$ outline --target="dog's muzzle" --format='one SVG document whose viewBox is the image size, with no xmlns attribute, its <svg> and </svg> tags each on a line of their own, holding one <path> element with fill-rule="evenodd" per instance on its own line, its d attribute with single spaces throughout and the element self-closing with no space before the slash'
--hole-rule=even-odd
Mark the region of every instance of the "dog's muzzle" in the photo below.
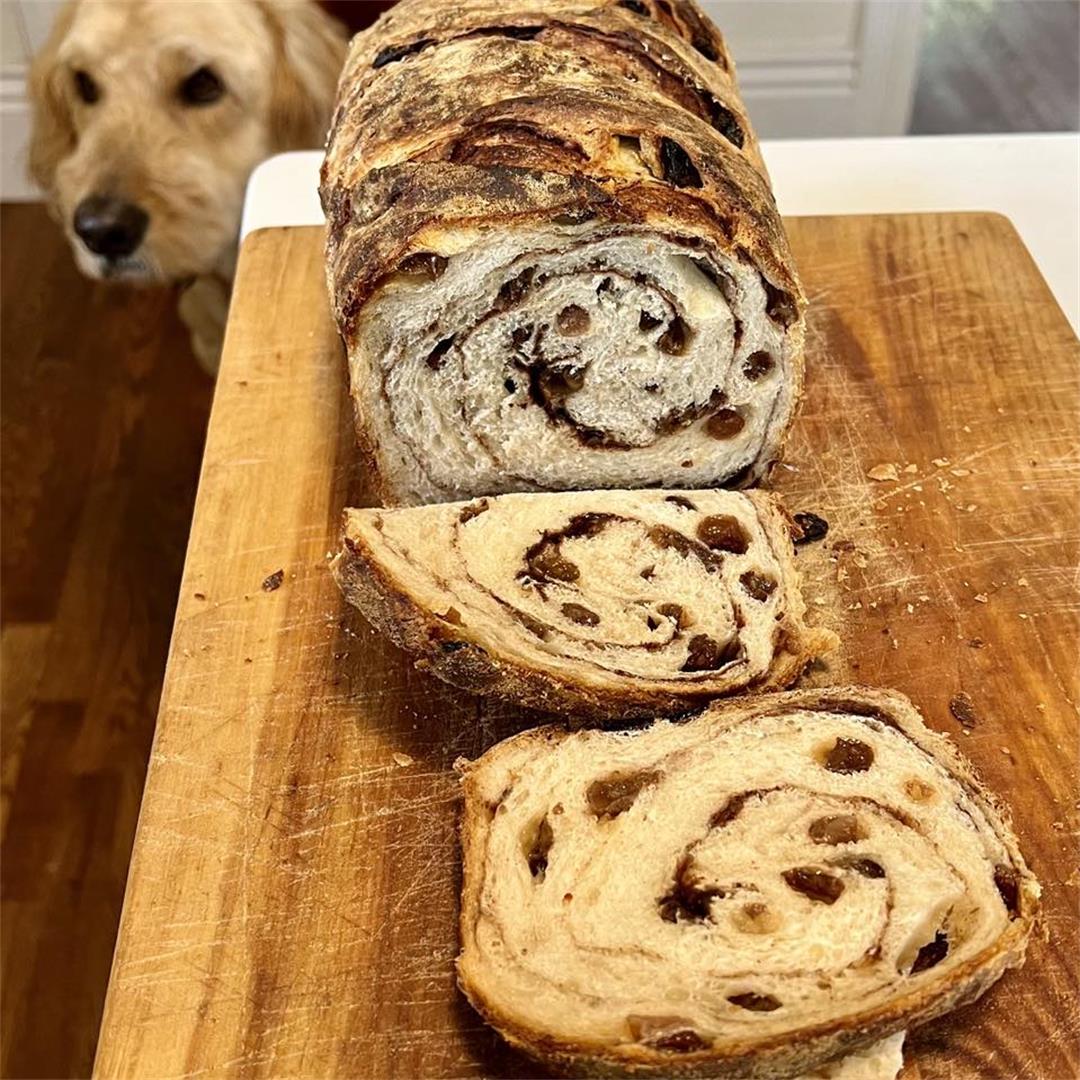
<svg viewBox="0 0 1080 1080">
<path fill-rule="evenodd" d="M 89 251 L 108 260 L 121 260 L 133 254 L 144 238 L 149 222 L 149 216 L 140 206 L 112 196 L 102 195 L 91 195 L 80 202 L 75 209 L 73 225 L 75 232 Z"/>
</svg>

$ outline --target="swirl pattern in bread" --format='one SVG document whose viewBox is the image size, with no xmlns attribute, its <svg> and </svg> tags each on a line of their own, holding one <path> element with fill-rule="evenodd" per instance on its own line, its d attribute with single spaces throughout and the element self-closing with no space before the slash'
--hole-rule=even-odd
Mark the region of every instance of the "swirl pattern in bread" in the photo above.
<svg viewBox="0 0 1080 1080">
<path fill-rule="evenodd" d="M 378 627 L 442 678 L 467 689 L 500 695 L 534 707 L 598 720 L 679 714 L 721 694 L 789 685 L 812 657 L 834 644 L 830 632 L 806 627 L 787 516 L 773 496 L 758 492 L 650 490 L 517 494 L 426 507 L 345 511 L 343 551 L 333 567 L 347 596 Z"/>
<path fill-rule="evenodd" d="M 637 734 L 539 728 L 499 744 L 465 769 L 464 876 L 459 982 L 477 1009 L 509 1039 L 537 1057 L 586 1075 L 794 1076 L 974 999 L 1024 955 L 1040 892 L 999 809 L 946 738 L 928 730 L 911 703 L 898 694 L 853 687 L 773 694 L 716 705 L 684 725 L 661 722 Z"/>
<path fill-rule="evenodd" d="M 802 381 L 803 299 L 769 184 L 722 39 L 693 3 L 548 1 L 544 4 L 405 0 L 352 42 L 320 186 L 328 221 L 328 276 L 339 326 L 346 344 L 361 441 L 373 461 L 384 501 L 409 504 L 512 491 L 648 486 L 700 487 L 759 478 L 774 459 L 794 412 Z"/>
</svg>

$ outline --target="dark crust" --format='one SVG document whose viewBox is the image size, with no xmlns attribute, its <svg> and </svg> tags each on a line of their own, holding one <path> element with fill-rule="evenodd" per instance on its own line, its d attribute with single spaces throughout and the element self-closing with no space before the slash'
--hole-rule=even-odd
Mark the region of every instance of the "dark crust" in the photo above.
<svg viewBox="0 0 1080 1080">
<path fill-rule="evenodd" d="M 327 217 L 327 271 L 336 319 L 350 353 L 358 350 L 358 316 L 369 297 L 422 240 L 459 227 L 520 228 L 573 220 L 693 236 L 702 246 L 756 267 L 772 294 L 790 296 L 786 350 L 789 384 L 757 459 L 729 483 L 737 487 L 763 479 L 778 454 L 801 393 L 804 298 L 752 129 L 745 114 L 723 39 L 694 3 L 683 1 L 645 4 L 647 15 L 619 3 L 553 0 L 509 10 L 494 0 L 461 0 L 456 4 L 405 0 L 353 41 L 342 78 L 319 191 Z M 664 178 L 664 146 L 689 162 L 702 186 L 684 188 Z M 629 169 L 612 150 L 621 135 L 640 147 L 640 169 Z M 364 452 L 380 456 L 358 415 Z M 391 476 L 378 480 L 387 496 L 402 496 Z M 742 135 L 742 147 L 731 136 L 732 123 Z M 375 68 L 377 57 L 395 57 Z"/>
<path fill-rule="evenodd" d="M 716 680 L 697 682 L 676 693 L 663 689 L 649 690 L 627 680 L 621 687 L 595 688 L 537 669 L 509 656 L 498 656 L 468 637 L 468 629 L 448 624 L 414 601 L 406 589 L 389 574 L 363 539 L 345 529 L 341 551 L 332 564 L 332 571 L 347 600 L 362 611 L 368 621 L 415 658 L 415 665 L 458 687 L 482 695 L 495 695 L 537 711 L 572 715 L 576 721 L 588 723 L 633 723 L 660 717 L 679 717 L 722 695 L 748 692 L 757 693 L 790 685 L 801 674 L 809 660 L 834 646 L 836 640 L 829 632 L 806 625 L 785 516 L 774 497 L 758 492 L 748 492 L 780 567 L 783 588 L 787 591 L 785 625 L 789 632 L 784 651 L 778 653 L 767 675 L 749 686 L 743 679 L 725 686 L 722 671 Z"/>
<path fill-rule="evenodd" d="M 787 1032 L 756 1043 L 751 1040 L 725 1048 L 723 1054 L 712 1050 L 674 1056 L 632 1044 L 618 1047 L 562 1042 L 499 1013 L 470 978 L 466 953 L 478 909 L 488 822 L 482 816 L 483 802 L 471 773 L 485 760 L 459 764 L 464 773 L 465 805 L 461 828 L 464 874 L 460 927 L 465 949 L 458 960 L 458 984 L 477 1012 L 512 1044 L 562 1075 L 585 1077 L 657 1077 L 762 1080 L 769 1077 L 794 1077 L 902 1030 L 916 1027 L 976 1000 L 1009 969 L 1023 964 L 1027 942 L 1039 916 L 1038 884 L 1023 859 L 1006 810 L 980 783 L 974 770 L 945 737 L 927 729 L 911 702 L 899 693 L 858 686 L 818 690 L 790 691 L 747 700 L 718 702 L 708 711 L 722 723 L 737 724 L 756 716 L 773 715 L 798 709 L 840 711 L 856 706 L 856 714 L 877 720 L 890 715 L 891 725 L 933 756 L 981 807 L 989 823 L 1008 852 L 1019 879 L 1019 912 L 995 943 L 951 972 L 944 987 L 928 981 L 918 989 L 877 1009 L 792 1034 Z M 570 735 L 564 728 L 551 726 L 525 732 L 491 748 L 485 757 L 515 751 L 522 742 L 557 743 Z"/>
</svg>

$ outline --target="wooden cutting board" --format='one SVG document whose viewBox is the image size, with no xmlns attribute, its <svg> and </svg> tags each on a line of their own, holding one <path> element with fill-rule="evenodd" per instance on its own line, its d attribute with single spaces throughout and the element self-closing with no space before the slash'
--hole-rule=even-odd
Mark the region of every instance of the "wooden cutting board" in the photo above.
<svg viewBox="0 0 1080 1080">
<path fill-rule="evenodd" d="M 318 228 L 257 232 L 243 248 L 96 1066 L 101 1077 L 519 1077 L 539 1071 L 486 1029 L 455 989 L 458 785 L 451 764 L 536 720 L 508 707 L 485 703 L 422 675 L 343 604 L 326 568 L 343 506 L 367 502 L 365 479 L 355 463 L 341 348 L 328 315 Z M 842 652 L 810 677 L 819 684 L 854 680 L 901 689 L 972 757 L 991 786 L 1011 801 L 1025 852 L 1044 885 L 1047 939 L 1033 942 L 1025 969 L 1011 973 L 980 1003 L 911 1036 L 907 1076 L 927 1078 L 1066 1078 L 1080 1074 L 1078 991 L 1077 722 L 1080 352 L 1074 335 L 1009 222 L 998 215 L 970 214 L 797 219 L 788 226 L 810 300 L 807 396 L 786 461 L 774 479 L 794 510 L 815 510 L 832 524 L 828 537 L 798 554 L 816 618 L 842 632 Z M 963 731 L 948 706 L 960 691 L 972 698 L 975 725 Z"/>
</svg>

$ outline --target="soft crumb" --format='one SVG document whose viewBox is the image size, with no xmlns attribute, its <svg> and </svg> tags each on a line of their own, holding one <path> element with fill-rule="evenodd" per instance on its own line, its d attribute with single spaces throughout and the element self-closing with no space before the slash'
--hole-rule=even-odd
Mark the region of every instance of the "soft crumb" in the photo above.
<svg viewBox="0 0 1080 1080">
<path fill-rule="evenodd" d="M 1007 747 L 1000 747 L 1000 752 L 1006 755 L 1011 755 L 1012 753 L 1011 749 Z"/>
<path fill-rule="evenodd" d="M 910 463 L 904 467 L 903 472 L 910 474 L 914 474 L 918 472 L 918 466 L 914 463 Z"/>
<path fill-rule="evenodd" d="M 1027 587 L 1029 584 L 1028 580 L 1024 577 L 1020 577 L 1016 582 L 1017 586 L 1023 587 Z"/>
<path fill-rule="evenodd" d="M 906 610 L 908 614 L 913 614 L 915 609 L 911 603 L 906 604 Z"/>
<path fill-rule="evenodd" d="M 987 594 L 983 593 L 979 593 L 974 596 L 974 601 L 981 603 L 988 603 L 988 598 Z"/>
<path fill-rule="evenodd" d="M 400 752 L 393 752 L 391 756 L 396 764 L 401 767 L 407 767 L 412 765 L 415 763 L 413 758 L 407 754 Z"/>
<path fill-rule="evenodd" d="M 924 487 L 920 484 L 913 485 L 913 490 L 916 492 L 922 492 Z"/>
<path fill-rule="evenodd" d="M 952 468 L 950 471 L 953 476 L 960 477 L 965 477 L 972 474 L 972 470 L 965 468 Z"/>
<path fill-rule="evenodd" d="M 883 463 L 875 466 L 868 470 L 867 475 L 870 479 L 877 481 L 895 481 L 899 479 L 899 474 L 896 465 L 891 463 Z"/>
<path fill-rule="evenodd" d="M 974 512 L 977 508 L 977 504 L 969 504 L 963 508 L 968 512 Z"/>
<path fill-rule="evenodd" d="M 933 465 L 938 468 L 942 468 L 948 466 L 950 462 L 948 458 L 936 458 L 931 461 Z"/>
<path fill-rule="evenodd" d="M 1023 620 L 1026 620 L 1030 617 L 1025 613 L 1019 613 L 1019 618 Z"/>
<path fill-rule="evenodd" d="M 966 433 L 971 433 L 971 428 L 967 425 L 963 425 L 962 430 Z"/>
</svg>

